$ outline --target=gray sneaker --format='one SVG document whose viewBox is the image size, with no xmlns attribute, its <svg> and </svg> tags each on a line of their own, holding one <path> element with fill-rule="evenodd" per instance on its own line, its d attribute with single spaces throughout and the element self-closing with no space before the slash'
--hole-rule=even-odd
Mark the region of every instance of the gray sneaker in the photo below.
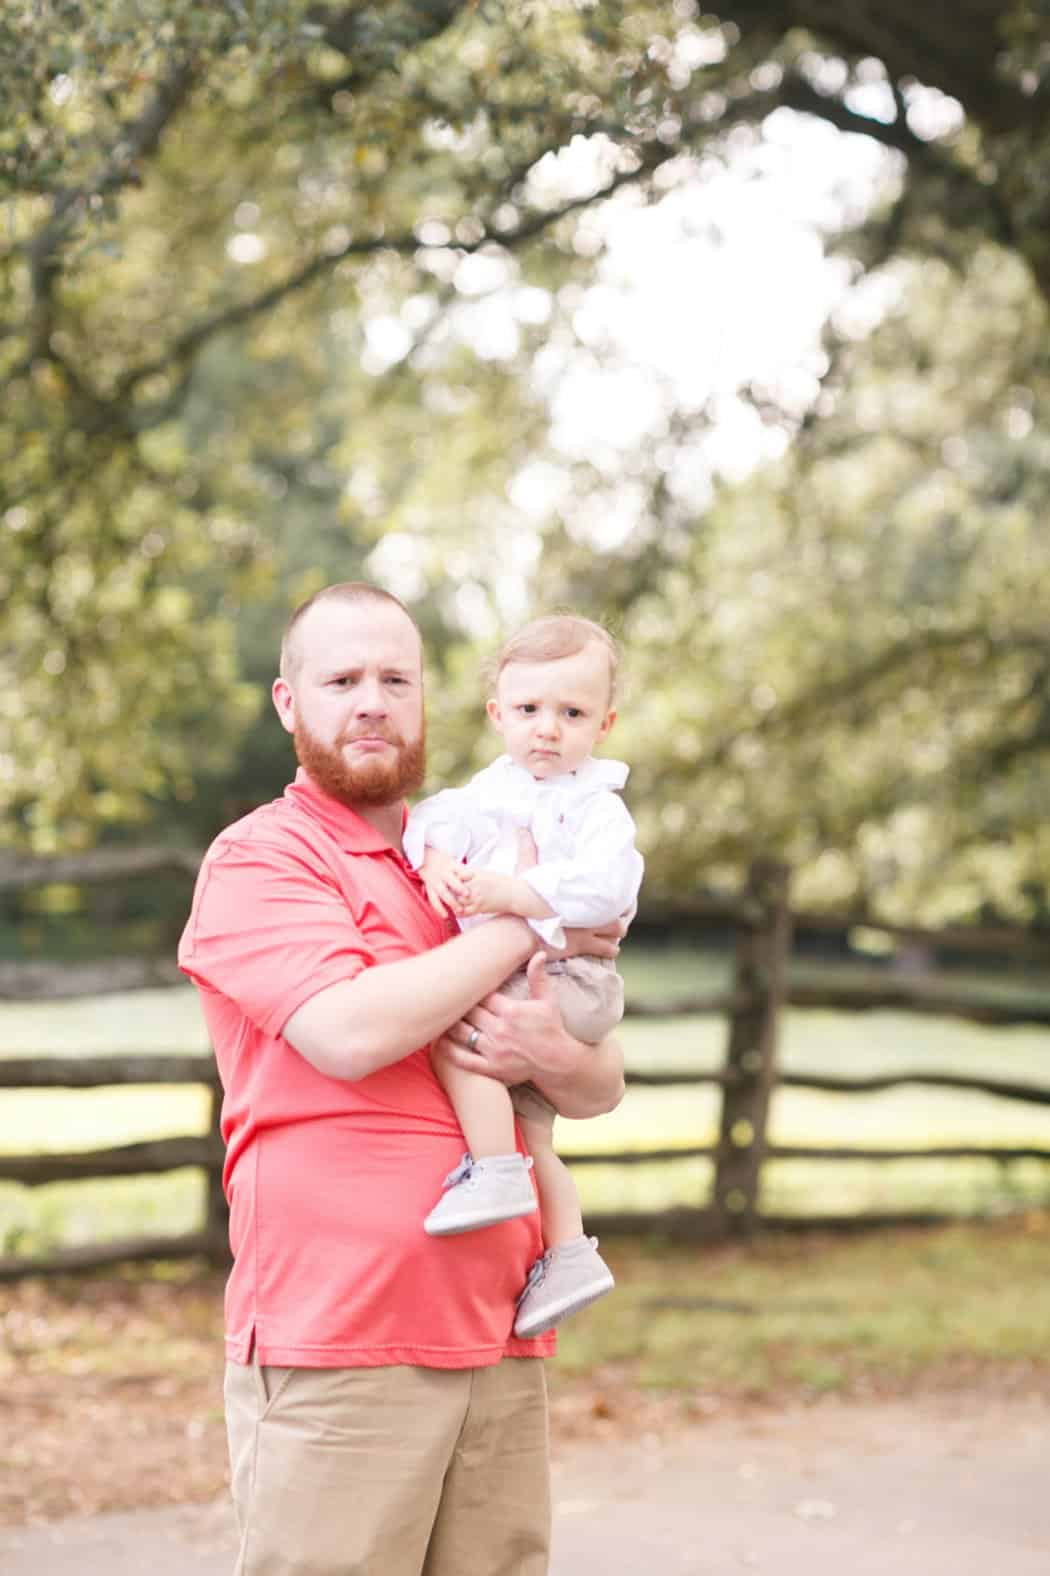
<svg viewBox="0 0 1050 1576">
<path fill-rule="evenodd" d="M 523 1216 L 536 1210 L 537 1200 L 530 1174 L 533 1162 L 531 1157 L 518 1154 L 474 1160 L 468 1153 L 444 1181 L 444 1193 L 423 1223 L 427 1235 L 440 1236 L 459 1234 Z"/>
<path fill-rule="evenodd" d="M 571 1242 L 551 1249 L 535 1262 L 519 1300 L 513 1333 L 521 1338 L 535 1336 L 550 1330 L 565 1318 L 593 1302 L 613 1289 L 615 1283 L 611 1271 L 598 1253 L 596 1238 L 581 1236 Z"/>
</svg>

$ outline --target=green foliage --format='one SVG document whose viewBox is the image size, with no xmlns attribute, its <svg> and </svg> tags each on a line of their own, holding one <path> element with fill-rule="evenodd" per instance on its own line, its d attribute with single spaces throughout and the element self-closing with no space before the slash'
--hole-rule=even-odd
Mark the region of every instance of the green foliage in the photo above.
<svg viewBox="0 0 1050 1576">
<path fill-rule="evenodd" d="M 0 576 L 7 739 L 0 781 L 5 832 L 42 848 L 87 839 L 107 820 L 139 814 L 158 793 L 186 797 L 194 776 L 218 769 L 259 702 L 238 680 L 232 621 L 246 598 L 264 601 L 275 623 L 320 566 L 312 553 L 322 509 L 335 540 L 322 559 L 355 562 L 412 510 L 424 475 L 428 522 L 443 545 L 442 515 L 458 517 L 467 475 L 497 496 L 527 437 L 517 411 L 496 439 L 510 384 L 499 369 L 431 325 L 448 300 L 474 289 L 462 265 L 491 251 L 490 269 L 558 222 L 562 198 L 527 187 L 528 172 L 602 112 L 592 90 L 623 75 L 613 54 L 600 64 L 586 18 L 557 6 L 541 21 L 530 10 L 395 4 L 378 13 L 273 5 L 143 7 L 115 0 L 98 8 L 52 4 L 37 27 L 20 4 L 5 7 L 0 47 L 14 78 L 4 149 L 8 239 L 0 258 L 0 375 L 6 398 L 0 430 Z M 377 412 L 367 329 L 373 320 L 416 325 L 408 340 L 436 341 Z M 651 108 L 640 105 L 622 157 L 611 143 L 605 178 L 612 185 L 668 158 Z M 638 51 L 630 81 L 615 96 L 649 101 L 664 72 Z M 634 38 L 664 12 L 658 7 L 609 24 Z M 545 76 L 537 105 L 536 48 L 541 45 Z"/>
<path fill-rule="evenodd" d="M 1025 919 L 1039 916 L 1050 868 L 1039 781 L 1041 761 L 1050 742 L 1045 622 L 1050 573 L 1045 534 L 1050 386 L 1045 307 L 1022 270 L 999 250 L 979 251 L 963 277 L 946 266 L 897 267 L 898 301 L 869 339 L 838 345 L 817 418 L 808 421 L 781 465 L 717 500 L 702 540 L 640 596 L 629 621 L 636 697 L 621 724 L 620 741 L 635 760 L 634 796 L 650 850 L 650 890 L 674 892 L 681 860 L 694 868 L 731 867 L 760 847 L 777 848 L 803 871 L 796 895 L 802 904 L 867 901 L 897 915 L 969 916 L 984 904 Z M 672 666 L 683 682 L 661 680 Z"/>
<path fill-rule="evenodd" d="M 636 680 L 622 722 L 656 895 L 671 894 L 766 843 L 802 862 L 821 891 L 927 898 L 947 868 L 957 909 L 988 897 L 1015 906 L 1044 872 L 1029 751 L 1012 754 L 1007 788 L 993 791 L 989 764 L 1004 741 L 1037 736 L 1032 613 L 1043 560 L 1028 523 L 1039 503 L 1038 386 L 1003 347 L 1034 345 L 1042 311 L 1018 269 L 1000 267 L 984 236 L 1012 249 L 1045 292 L 1047 160 L 1039 8 L 984 5 L 944 33 L 940 19 L 861 3 L 814 22 L 807 5 L 700 8 L 691 0 L 516 0 L 506 5 L 394 0 L 380 8 L 282 2 L 3 0 L 0 293 L 0 839 L 48 848 L 85 842 L 153 813 L 193 839 L 280 786 L 288 747 L 266 718 L 265 688 L 279 627 L 292 603 L 325 579 L 370 572 L 403 589 L 419 610 L 431 653 L 435 779 L 448 780 L 484 756 L 476 672 L 480 648 L 532 607 L 568 602 L 609 619 L 628 638 Z M 587 210 L 619 191 L 647 200 L 730 163 L 776 108 L 818 117 L 898 153 L 898 185 L 883 214 L 846 244 L 865 267 L 902 255 L 942 256 L 963 270 L 979 333 L 950 308 L 951 276 L 934 273 L 907 291 L 916 323 L 895 316 L 866 367 L 860 346 L 834 357 L 868 392 L 830 391 L 828 425 L 806 419 L 794 459 L 704 514 L 673 488 L 667 455 L 688 455 L 698 422 L 669 407 L 660 460 L 642 453 L 619 475 L 599 456 L 567 462 L 547 445 L 540 353 L 577 349 L 572 289 L 600 248 Z M 514 478 L 538 456 L 568 471 L 567 504 L 537 523 L 514 502 Z M 592 527 L 628 482 L 640 496 L 637 525 L 613 551 Z M 1033 432 L 1015 440 L 1000 427 L 1014 387 L 1031 388 Z M 929 461 L 966 424 L 967 462 Z M 1003 864 L 1001 826 L 1029 826 Z M 500 300 L 501 333 L 483 327 L 487 297 Z M 1010 578 L 1009 559 L 1032 549 L 1036 563 Z M 908 432 L 891 430 L 909 400 Z"/>
</svg>

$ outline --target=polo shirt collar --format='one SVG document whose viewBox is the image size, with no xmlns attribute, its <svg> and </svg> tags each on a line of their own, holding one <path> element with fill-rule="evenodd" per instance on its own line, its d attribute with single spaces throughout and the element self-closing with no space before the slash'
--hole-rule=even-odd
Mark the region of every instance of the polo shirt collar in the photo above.
<svg viewBox="0 0 1050 1576">
<path fill-rule="evenodd" d="M 389 851 L 392 845 L 376 828 L 352 810 L 326 793 L 313 782 L 303 768 L 299 767 L 294 780 L 284 791 L 284 799 L 318 822 L 346 853 L 372 853 Z M 402 805 L 402 829 L 407 818 L 407 807 Z"/>
</svg>

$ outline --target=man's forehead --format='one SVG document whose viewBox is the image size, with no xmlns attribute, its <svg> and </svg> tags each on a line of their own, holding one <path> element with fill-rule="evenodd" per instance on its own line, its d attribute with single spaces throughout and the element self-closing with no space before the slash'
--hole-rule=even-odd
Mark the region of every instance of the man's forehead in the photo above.
<svg viewBox="0 0 1050 1576">
<path fill-rule="evenodd" d="M 345 602 L 333 600 L 315 605 L 303 617 L 293 636 L 302 666 L 313 670 L 325 667 L 383 663 L 418 669 L 421 665 L 422 653 L 419 633 L 409 616 L 392 603 L 364 601 Z"/>
</svg>

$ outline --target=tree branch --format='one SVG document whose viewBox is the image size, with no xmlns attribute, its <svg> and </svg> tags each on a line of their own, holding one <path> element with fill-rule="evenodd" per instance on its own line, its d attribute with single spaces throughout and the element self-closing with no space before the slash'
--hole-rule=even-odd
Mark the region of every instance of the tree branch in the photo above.
<svg viewBox="0 0 1050 1576">
<path fill-rule="evenodd" d="M 789 0 L 735 0 L 727 9 L 747 37 L 756 27 L 775 28 L 781 37 L 791 28 L 805 28 L 830 50 L 853 62 L 870 55 L 882 61 L 890 78 L 916 79 L 960 100 L 969 115 L 997 133 L 1029 122 L 1032 102 L 995 68 L 1003 46 L 1003 0 L 956 0 L 952 6 L 917 6 L 913 0 Z"/>
<path fill-rule="evenodd" d="M 53 303 L 55 282 L 60 272 L 60 250 L 95 198 L 103 198 L 138 180 L 138 163 L 156 151 L 163 132 L 188 97 L 196 77 L 188 60 L 173 61 L 138 119 L 127 124 L 107 164 L 90 184 L 56 192 L 50 218 L 25 247 L 35 308 L 29 362 L 42 355 L 54 360 L 50 342 L 53 326 Z"/>
<path fill-rule="evenodd" d="M 410 256 L 425 249 L 416 234 L 384 236 L 350 240 L 332 251 L 313 257 L 290 275 L 254 296 L 214 312 L 180 334 L 161 355 L 126 372 L 118 384 L 113 403 L 126 399 L 140 383 L 192 358 L 204 344 L 221 333 L 253 320 L 319 279 L 350 257 L 362 257 L 386 251 Z M 642 158 L 637 169 L 617 172 L 604 186 L 592 194 L 570 200 L 555 209 L 533 215 L 514 230 L 494 232 L 487 227 L 475 242 L 456 243 L 455 251 L 467 256 L 495 243 L 507 251 L 516 250 L 572 214 L 614 195 L 617 191 L 652 174 L 660 164 L 677 155 L 677 150 L 661 147 L 658 157 Z"/>
<path fill-rule="evenodd" d="M 799 72 L 787 72 L 775 87 L 743 95 L 729 102 L 723 121 L 735 124 L 744 121 L 757 121 L 777 108 L 787 108 L 822 119 L 839 131 L 866 136 L 889 148 L 911 157 L 930 146 L 915 135 L 903 119 L 886 122 L 850 109 L 840 98 L 820 92 Z"/>
<path fill-rule="evenodd" d="M 787 73 L 775 88 L 742 96 L 728 105 L 724 122 L 756 121 L 777 108 L 786 108 L 821 120 L 843 133 L 865 136 L 903 155 L 911 168 L 941 177 L 987 214 L 990 233 L 1004 246 L 1016 246 L 1018 237 L 1009 212 L 996 187 L 980 181 L 972 169 L 952 156 L 945 145 L 920 138 L 911 130 L 903 113 L 903 100 L 895 84 L 890 84 L 898 110 L 897 118 L 890 123 L 857 113 L 836 96 L 820 92 L 799 72 Z"/>
<path fill-rule="evenodd" d="M 977 625 L 961 630 L 920 631 L 913 637 L 899 641 L 877 653 L 866 662 L 811 689 L 747 724 L 743 732 L 750 736 L 768 736 L 792 728 L 802 720 L 833 710 L 844 703 L 853 704 L 866 689 L 889 676 L 915 659 L 928 656 L 931 651 L 976 646 L 987 651 L 993 642 L 985 626 Z M 697 772 L 715 769 L 727 760 L 740 735 L 735 732 L 719 741 L 701 755 L 694 768 Z"/>
</svg>

